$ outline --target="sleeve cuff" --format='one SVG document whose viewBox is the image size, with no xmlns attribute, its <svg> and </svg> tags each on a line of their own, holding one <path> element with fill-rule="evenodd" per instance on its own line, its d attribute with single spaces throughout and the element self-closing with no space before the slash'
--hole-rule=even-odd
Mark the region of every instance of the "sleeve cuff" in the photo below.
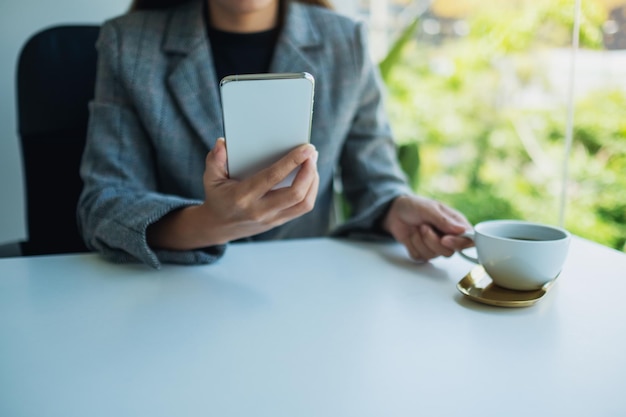
<svg viewBox="0 0 626 417">
<path fill-rule="evenodd" d="M 339 237 L 348 237 L 371 240 L 382 240 L 393 239 L 391 235 L 382 228 L 382 223 L 391 205 L 397 197 L 407 194 L 404 192 L 394 192 L 387 196 L 379 198 L 378 202 L 370 207 L 366 210 L 349 219 L 332 232 L 330 236 Z"/>
</svg>

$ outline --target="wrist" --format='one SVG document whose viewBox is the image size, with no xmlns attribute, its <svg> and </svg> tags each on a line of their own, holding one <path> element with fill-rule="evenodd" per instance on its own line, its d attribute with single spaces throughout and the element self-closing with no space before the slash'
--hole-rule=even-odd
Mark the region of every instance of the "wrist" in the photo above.
<svg viewBox="0 0 626 417">
<path fill-rule="evenodd" d="M 400 205 L 402 200 L 409 197 L 406 195 L 399 195 L 390 201 L 384 213 L 381 217 L 380 226 L 382 230 L 392 235 L 392 223 L 394 217 L 393 212 L 395 212 L 399 203 Z"/>
<path fill-rule="evenodd" d="M 156 248 L 175 250 L 193 250 L 227 243 L 230 240 L 221 232 L 221 228 L 211 224 L 211 217 L 202 205 L 192 205 L 168 213 L 159 220 L 148 227 L 146 235 L 149 246 Z"/>
</svg>

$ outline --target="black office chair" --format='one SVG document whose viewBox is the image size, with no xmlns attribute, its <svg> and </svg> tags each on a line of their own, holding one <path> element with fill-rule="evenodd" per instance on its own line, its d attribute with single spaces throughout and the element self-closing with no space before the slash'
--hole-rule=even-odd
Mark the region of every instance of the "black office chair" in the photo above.
<svg viewBox="0 0 626 417">
<path fill-rule="evenodd" d="M 25 175 L 29 240 L 23 243 L 21 249 L 23 255 L 83 252 L 87 250 L 78 232 L 76 217 L 76 204 L 82 188 L 82 182 L 79 176 L 79 166 L 86 136 L 88 116 L 88 102 L 93 98 L 97 57 L 95 44 L 99 31 L 99 26 L 58 26 L 43 30 L 29 39 L 20 53 L 17 70 L 17 102 L 18 124 Z"/>
</svg>

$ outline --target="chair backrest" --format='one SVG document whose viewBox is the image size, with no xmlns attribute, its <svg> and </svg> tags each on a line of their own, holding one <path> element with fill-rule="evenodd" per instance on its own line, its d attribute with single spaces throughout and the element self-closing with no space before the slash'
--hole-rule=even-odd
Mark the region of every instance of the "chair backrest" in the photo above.
<svg viewBox="0 0 626 417">
<path fill-rule="evenodd" d="M 82 252 L 87 250 L 78 231 L 76 217 L 76 204 L 83 185 L 79 175 L 79 167 L 86 136 L 88 117 L 88 102 L 93 98 L 97 57 L 95 44 L 99 31 L 99 26 L 58 26 L 43 30 L 29 39 L 20 53 L 17 70 L 17 103 L 18 125 L 25 175 L 29 240 L 22 244 L 22 255 Z"/>
</svg>

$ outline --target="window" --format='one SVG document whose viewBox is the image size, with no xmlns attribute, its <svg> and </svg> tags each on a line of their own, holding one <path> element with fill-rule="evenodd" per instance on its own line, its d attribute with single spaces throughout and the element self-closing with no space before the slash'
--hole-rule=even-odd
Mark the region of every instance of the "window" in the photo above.
<svg viewBox="0 0 626 417">
<path fill-rule="evenodd" d="M 405 167 L 412 178 L 416 191 L 441 199 L 462 210 L 473 223 L 493 218 L 517 218 L 553 224 L 561 223 L 573 233 L 625 251 L 626 235 L 626 0 L 510 0 L 502 3 L 485 0 L 452 0 L 414 1 L 370 0 L 360 4 L 364 13 L 385 7 L 388 12 L 370 20 L 374 58 L 381 59 L 381 70 L 389 91 L 388 108 Z"/>
</svg>

